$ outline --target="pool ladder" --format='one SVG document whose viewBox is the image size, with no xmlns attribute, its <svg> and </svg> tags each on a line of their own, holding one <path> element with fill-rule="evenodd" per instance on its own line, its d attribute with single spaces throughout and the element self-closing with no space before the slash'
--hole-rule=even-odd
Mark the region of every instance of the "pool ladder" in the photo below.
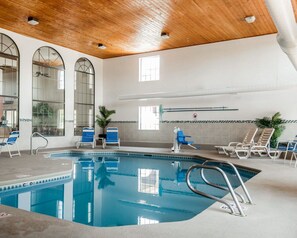
<svg viewBox="0 0 297 238">
<path fill-rule="evenodd" d="M 253 204 L 252 200 L 248 192 L 236 167 L 231 163 L 226 161 L 208 160 L 203 163 L 194 165 L 189 168 L 186 174 L 186 182 L 189 189 L 195 193 L 208 198 L 212 199 L 221 203 L 225 205 L 230 211 L 232 215 L 246 216 L 239 202 L 237 197 L 239 197 L 242 203 L 246 203 L 245 198 L 239 193 L 234 191 L 234 190 L 225 172 L 220 168 L 216 166 L 213 166 L 213 164 L 226 165 L 230 167 L 234 172 L 244 192 L 249 204 Z M 190 176 L 191 172 L 196 169 L 200 169 L 200 173 L 201 177 L 206 184 L 216 188 L 230 192 L 231 196 L 238 211 L 238 213 L 234 208 L 231 203 L 224 199 L 219 198 L 213 195 L 205 193 L 197 189 L 191 184 L 190 180 Z M 207 180 L 204 174 L 204 169 L 209 170 L 213 170 L 219 172 L 223 177 L 226 184 L 226 188 L 217 184 L 211 182 Z"/>
<path fill-rule="evenodd" d="M 43 149 L 47 147 L 48 143 L 48 139 L 43 135 L 38 132 L 34 132 L 34 134 L 33 132 L 30 138 L 30 152 L 31 156 L 33 154 L 37 155 L 36 154 L 38 153 L 39 149 Z M 34 137 L 38 136 L 42 138 L 46 141 L 46 144 L 42 146 L 40 146 L 35 149 L 35 153 L 34 154 L 33 146 L 33 137 L 36 136 Z"/>
</svg>

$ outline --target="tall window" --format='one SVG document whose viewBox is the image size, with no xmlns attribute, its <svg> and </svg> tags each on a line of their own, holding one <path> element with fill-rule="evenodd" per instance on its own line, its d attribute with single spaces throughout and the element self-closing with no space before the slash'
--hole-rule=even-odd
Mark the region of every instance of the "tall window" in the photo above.
<svg viewBox="0 0 297 238">
<path fill-rule="evenodd" d="M 32 121 L 33 128 L 33 132 L 38 132 L 47 136 L 63 136 L 65 133 L 64 113 L 65 107 L 65 75 L 64 71 L 65 69 L 63 60 L 57 51 L 49 47 L 40 47 L 35 53 L 33 57 L 33 106 L 32 113 L 33 123 Z"/>
<path fill-rule="evenodd" d="M 159 106 L 140 106 L 139 109 L 139 130 L 159 130 Z"/>
<path fill-rule="evenodd" d="M 155 56 L 145 57 L 139 59 L 139 81 L 154 81 L 159 80 L 160 70 L 160 59 L 159 55 Z"/>
<path fill-rule="evenodd" d="M 18 109 L 19 87 L 19 52 L 17 47 L 13 40 L 9 37 L 1 33 L 0 34 L 0 124 L 9 126 L 14 130 L 18 130 Z"/>
<path fill-rule="evenodd" d="M 81 58 L 77 60 L 75 65 L 75 69 L 74 92 L 74 99 L 75 103 L 74 107 L 74 135 L 82 135 L 82 127 L 94 127 L 94 97 L 95 89 L 94 85 L 95 77 L 94 69 L 91 63 L 87 58 Z"/>
</svg>

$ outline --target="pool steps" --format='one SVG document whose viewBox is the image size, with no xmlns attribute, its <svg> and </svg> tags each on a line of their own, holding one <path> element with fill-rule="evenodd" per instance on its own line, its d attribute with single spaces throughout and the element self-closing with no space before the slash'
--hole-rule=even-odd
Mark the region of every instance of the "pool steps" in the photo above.
<svg viewBox="0 0 297 238">
<path fill-rule="evenodd" d="M 232 169 L 236 176 L 242 188 L 247 199 L 249 204 L 253 204 L 252 200 L 247 189 L 244 184 L 240 175 L 236 167 L 231 163 L 226 161 L 206 160 L 204 163 L 191 166 L 188 170 L 186 174 L 186 181 L 187 185 L 191 191 L 197 194 L 224 204 L 230 210 L 231 214 L 236 215 L 242 216 L 242 217 L 246 216 L 243 209 L 239 203 L 237 196 L 240 197 L 241 201 L 245 204 L 245 200 L 243 196 L 237 192 L 234 191 L 233 187 L 224 171 L 220 168 L 211 164 L 227 165 Z M 213 195 L 205 193 L 199 190 L 192 185 L 190 180 L 190 176 L 193 170 L 197 170 L 195 169 L 200 169 L 200 175 L 204 182 L 209 185 L 216 188 L 230 192 L 233 200 L 234 204 L 231 203 L 224 199 L 219 198 Z M 204 170 L 214 170 L 220 173 L 224 179 L 226 186 L 222 186 L 208 181 L 204 174 Z M 235 208 L 238 210 L 237 212 Z"/>
</svg>

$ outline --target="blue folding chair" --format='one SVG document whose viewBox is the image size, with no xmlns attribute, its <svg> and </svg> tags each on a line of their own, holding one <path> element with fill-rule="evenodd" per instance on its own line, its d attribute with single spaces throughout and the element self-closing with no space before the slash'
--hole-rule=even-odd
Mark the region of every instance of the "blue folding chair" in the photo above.
<svg viewBox="0 0 297 238">
<path fill-rule="evenodd" d="M 77 142 L 76 144 L 77 150 L 80 146 L 81 145 L 91 145 L 93 149 L 94 147 L 95 149 L 95 139 L 94 134 L 95 136 L 95 132 L 94 128 L 88 128 L 87 127 L 83 128 L 83 129 L 81 141 Z"/>
<path fill-rule="evenodd" d="M 102 143 L 103 148 L 107 147 L 105 146 L 109 144 L 115 145 L 113 144 L 118 145 L 119 148 L 120 146 L 120 140 L 119 136 L 118 129 L 117 127 L 108 127 L 106 131 L 106 139 L 103 140 L 103 145 Z"/>
<path fill-rule="evenodd" d="M 11 159 L 14 156 L 21 156 L 18 145 L 17 141 L 19 137 L 19 131 L 12 131 L 9 136 L 6 140 L 0 143 L 1 148 L 0 149 L 0 155 L 2 151 L 2 148 L 7 148 L 7 149 L 9 153 Z M 12 147 L 15 146 L 16 148 L 17 153 L 12 154 L 10 148 Z"/>
<path fill-rule="evenodd" d="M 277 150 L 285 153 L 284 158 L 285 161 L 288 153 L 289 152 L 297 152 L 297 134 L 294 139 L 295 140 L 283 142 L 278 142 L 276 149 Z M 291 160 L 292 161 L 293 154 L 292 153 Z"/>
<path fill-rule="evenodd" d="M 185 135 L 184 134 L 182 130 L 178 130 L 180 131 L 177 131 L 177 141 L 179 149 L 180 149 L 181 145 L 187 145 L 191 147 L 191 148 L 198 149 L 198 148 L 192 145 L 195 142 L 193 141 L 188 141 L 186 140 L 187 136 L 189 138 L 191 138 L 191 136 Z"/>
</svg>

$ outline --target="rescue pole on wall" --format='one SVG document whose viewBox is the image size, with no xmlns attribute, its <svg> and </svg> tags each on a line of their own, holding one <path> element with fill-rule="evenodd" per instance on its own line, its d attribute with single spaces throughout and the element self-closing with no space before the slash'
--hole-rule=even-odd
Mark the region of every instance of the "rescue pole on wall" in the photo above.
<svg viewBox="0 0 297 238">
<path fill-rule="evenodd" d="M 160 107 L 159 105 L 159 111 L 161 121 L 162 119 L 162 115 L 166 112 L 198 112 L 198 111 L 202 112 L 219 111 L 237 111 L 240 109 L 233 108 L 229 108 L 224 106 L 214 107 L 194 107 L 186 108 L 182 107 L 178 108 L 164 108 L 161 103 Z"/>
</svg>

